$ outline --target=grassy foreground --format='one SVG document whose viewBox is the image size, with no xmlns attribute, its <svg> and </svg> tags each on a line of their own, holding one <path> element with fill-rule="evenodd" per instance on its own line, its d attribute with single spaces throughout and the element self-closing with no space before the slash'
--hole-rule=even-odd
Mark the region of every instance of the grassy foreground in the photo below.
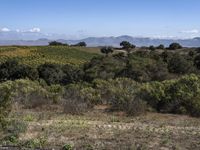
<svg viewBox="0 0 200 150">
<path fill-rule="evenodd" d="M 21 110 L 17 110 L 10 115 L 10 119 L 19 119 L 27 124 L 27 130 L 23 133 L 20 134 L 18 142 L 13 139 L 13 143 L 7 143 L 7 145 L 12 144 L 23 147 L 27 147 L 33 149 L 37 148 L 44 149 L 81 149 L 85 150 L 98 149 L 104 149 L 108 150 L 117 149 L 129 149 L 133 150 L 138 149 L 178 149 L 182 150 L 189 149 L 197 150 L 200 149 L 200 120 L 186 116 L 164 114 L 150 113 L 144 116 L 136 117 L 127 117 L 122 114 L 124 113 L 110 113 L 106 112 L 104 106 L 97 107 L 91 112 L 86 113 L 82 115 L 75 116 L 63 114 L 61 110 L 55 106 L 51 106 L 55 111 Z M 6 144 L 6 140 L 0 142 Z"/>
</svg>

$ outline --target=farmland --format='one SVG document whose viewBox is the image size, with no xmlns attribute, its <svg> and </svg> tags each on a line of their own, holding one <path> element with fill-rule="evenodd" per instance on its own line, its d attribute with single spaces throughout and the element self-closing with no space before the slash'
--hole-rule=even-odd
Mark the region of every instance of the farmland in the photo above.
<svg viewBox="0 0 200 150">
<path fill-rule="evenodd" d="M 91 48 L 88 49 L 84 48 L 70 48 L 65 46 L 55 47 L 41 46 L 43 47 L 37 47 L 17 46 L 13 46 L 11 47 L 0 47 L 0 62 L 3 62 L 11 58 L 14 58 L 20 61 L 20 63 L 29 65 L 33 66 L 37 66 L 41 64 L 48 63 L 59 64 L 63 64 L 80 65 L 86 62 L 92 58 L 92 57 L 96 56 L 99 51 L 98 47 L 97 49 Z"/>
</svg>

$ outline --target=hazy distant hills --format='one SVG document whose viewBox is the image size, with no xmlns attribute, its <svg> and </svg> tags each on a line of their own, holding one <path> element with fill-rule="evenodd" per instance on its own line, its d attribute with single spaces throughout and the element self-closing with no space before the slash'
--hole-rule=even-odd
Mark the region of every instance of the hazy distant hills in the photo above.
<svg viewBox="0 0 200 150">
<path fill-rule="evenodd" d="M 119 46 L 119 43 L 122 41 L 128 41 L 138 46 L 145 46 L 154 45 L 156 46 L 160 44 L 164 44 L 166 46 L 173 42 L 177 42 L 186 47 L 200 47 L 200 37 L 198 37 L 190 39 L 172 39 L 146 38 L 138 37 L 124 36 L 121 36 L 117 37 L 91 37 L 79 40 L 69 40 L 59 39 L 55 41 L 57 41 L 70 44 L 74 44 L 79 42 L 82 41 L 86 42 L 88 46 L 102 46 L 106 45 L 113 46 Z M 20 40 L 20 37 L 16 38 L 16 35 L 12 35 L 14 36 L 9 40 L 7 36 L 5 35 L 0 34 L 0 45 L 29 45 L 27 46 L 34 45 L 49 45 L 47 44 L 51 41 L 53 41 L 48 39 L 48 36 L 43 38 L 38 38 L 37 40 L 37 37 L 40 37 L 39 32 L 38 35 L 34 36 L 35 39 L 33 40 L 28 40 L 31 39 L 33 35 L 29 35 L 29 37 L 25 34 L 23 38 L 21 39 L 28 39 L 26 40 Z"/>
</svg>

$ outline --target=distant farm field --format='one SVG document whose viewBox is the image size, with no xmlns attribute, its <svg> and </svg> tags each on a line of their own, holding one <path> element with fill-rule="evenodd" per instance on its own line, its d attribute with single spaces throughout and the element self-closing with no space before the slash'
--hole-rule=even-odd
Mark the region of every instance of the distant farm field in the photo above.
<svg viewBox="0 0 200 150">
<path fill-rule="evenodd" d="M 0 47 L 0 62 L 3 62 L 11 58 L 15 58 L 15 59 L 19 60 L 20 63 L 29 65 L 33 66 L 37 66 L 41 64 L 47 63 L 60 64 L 65 64 L 80 65 L 88 61 L 93 57 L 98 55 L 100 49 L 96 48 L 85 48 L 77 47 L 57 46 L 39 46 L 35 47 L 19 46 L 9 46 L 7 47 Z"/>
</svg>

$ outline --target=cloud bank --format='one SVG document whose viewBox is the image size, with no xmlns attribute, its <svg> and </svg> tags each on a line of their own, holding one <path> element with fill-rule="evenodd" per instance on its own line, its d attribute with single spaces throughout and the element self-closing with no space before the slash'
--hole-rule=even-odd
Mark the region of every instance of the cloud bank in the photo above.
<svg viewBox="0 0 200 150">
<path fill-rule="evenodd" d="M 7 32 L 12 31 L 8 28 L 5 27 L 0 30 L 2 32 Z"/>
<path fill-rule="evenodd" d="M 181 31 L 181 33 L 194 34 L 198 34 L 199 32 L 199 30 L 195 29 L 191 29 L 193 30 L 187 30 Z"/>
<path fill-rule="evenodd" d="M 36 27 L 31 29 L 30 28 L 29 32 L 36 33 L 40 32 L 41 30 L 41 29 Z"/>
</svg>

